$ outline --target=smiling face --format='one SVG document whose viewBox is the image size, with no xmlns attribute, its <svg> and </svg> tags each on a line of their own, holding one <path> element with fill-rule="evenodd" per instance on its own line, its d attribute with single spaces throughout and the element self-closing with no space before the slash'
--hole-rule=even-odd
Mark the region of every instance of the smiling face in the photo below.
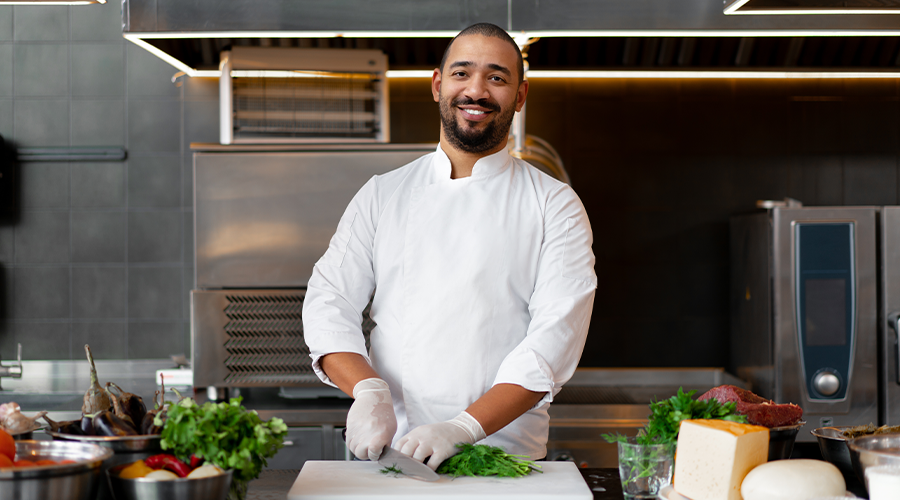
<svg viewBox="0 0 900 500">
<path fill-rule="evenodd" d="M 505 147 L 510 126 L 515 112 L 521 110 L 527 94 L 528 81 L 519 82 L 516 48 L 499 38 L 476 35 L 459 36 L 451 46 L 442 71 L 436 68 L 432 80 L 433 97 L 440 105 L 442 141 L 460 151 L 484 156 L 495 153 Z"/>
</svg>

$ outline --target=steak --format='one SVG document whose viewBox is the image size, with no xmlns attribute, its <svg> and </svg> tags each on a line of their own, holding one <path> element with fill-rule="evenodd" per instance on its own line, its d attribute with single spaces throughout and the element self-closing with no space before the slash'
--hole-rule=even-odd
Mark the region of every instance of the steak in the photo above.
<svg viewBox="0 0 900 500">
<path fill-rule="evenodd" d="M 747 390 L 730 385 L 723 385 L 714 388 L 698 397 L 698 401 L 714 398 L 723 404 L 727 402 L 734 402 L 738 413 L 747 417 L 749 423 L 770 428 L 797 424 L 801 420 L 803 411 L 800 407 L 794 404 L 777 404 L 773 401 L 761 397 Z"/>
</svg>

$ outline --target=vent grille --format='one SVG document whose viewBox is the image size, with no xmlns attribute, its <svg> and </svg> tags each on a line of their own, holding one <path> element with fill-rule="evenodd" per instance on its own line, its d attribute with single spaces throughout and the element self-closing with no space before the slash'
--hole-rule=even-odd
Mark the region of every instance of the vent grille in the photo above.
<svg viewBox="0 0 900 500">
<path fill-rule="evenodd" d="M 224 364 L 228 373 L 224 381 L 231 385 L 253 385 L 274 386 L 301 382 L 308 379 L 313 372 L 309 355 L 310 351 L 303 338 L 302 309 L 305 292 L 288 295 L 226 295 L 227 304 L 223 311 L 227 321 L 223 329 L 225 334 L 224 348 L 228 354 Z M 368 349 L 371 330 L 376 326 L 369 316 L 371 301 L 363 312 L 363 331 Z"/>
<path fill-rule="evenodd" d="M 380 95 L 377 87 L 379 80 L 376 74 L 352 73 L 307 77 L 285 78 L 272 77 L 258 78 L 233 78 L 233 134 L 235 140 L 280 139 L 317 139 L 330 138 L 353 139 L 376 139 L 379 132 L 378 102 Z"/>
</svg>

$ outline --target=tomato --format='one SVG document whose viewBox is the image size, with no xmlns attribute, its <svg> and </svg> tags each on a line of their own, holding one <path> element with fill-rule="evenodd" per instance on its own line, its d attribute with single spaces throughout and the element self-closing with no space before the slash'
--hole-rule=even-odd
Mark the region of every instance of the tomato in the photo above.
<svg viewBox="0 0 900 500">
<path fill-rule="evenodd" d="M 4 454 L 0 454 L 0 468 L 11 467 L 15 466 L 14 465 L 13 461 L 8 457 Z"/>
<path fill-rule="evenodd" d="M 36 465 L 33 461 L 25 459 L 20 459 L 22 460 L 17 460 L 14 462 L 14 466 L 17 467 L 32 467 Z"/>
<path fill-rule="evenodd" d="M 43 459 L 35 461 L 35 465 L 41 466 L 46 465 L 57 465 L 57 462 L 53 460 L 46 459 Z"/>
<path fill-rule="evenodd" d="M 15 459 L 16 449 L 15 441 L 11 435 L 4 430 L 0 429 L 0 455 L 7 457 L 11 463 Z"/>
<path fill-rule="evenodd" d="M 76 463 L 76 461 L 67 459 L 68 460 L 62 460 L 57 463 L 61 465 L 66 464 L 72 464 Z"/>
</svg>

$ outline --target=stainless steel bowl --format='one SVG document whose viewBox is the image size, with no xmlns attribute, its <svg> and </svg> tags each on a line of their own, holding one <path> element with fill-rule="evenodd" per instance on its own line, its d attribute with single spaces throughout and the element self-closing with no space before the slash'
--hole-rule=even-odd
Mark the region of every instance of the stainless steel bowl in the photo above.
<svg viewBox="0 0 900 500">
<path fill-rule="evenodd" d="M 115 466 L 122 464 L 128 464 L 162 452 L 160 435 L 145 435 L 116 437 L 96 436 L 83 436 L 47 431 L 48 435 L 52 436 L 54 440 L 71 441 L 94 444 L 111 450 L 115 453 L 103 465 L 102 473 Z M 97 500 L 109 500 L 113 498 L 109 488 L 108 482 L 104 480 L 100 485 L 97 496 Z"/>
<path fill-rule="evenodd" d="M 801 421 L 796 424 L 787 426 L 774 427 L 769 429 L 769 438 L 768 461 L 781 460 L 790 458 L 797 435 L 799 431 L 807 422 Z"/>
<path fill-rule="evenodd" d="M 226 498 L 232 479 L 232 471 L 228 470 L 217 476 L 190 479 L 182 478 L 166 481 L 162 481 L 143 478 L 127 479 L 119 477 L 120 471 L 128 465 L 122 464 L 107 470 L 106 475 L 112 493 L 115 500 L 222 500 Z"/>
<path fill-rule="evenodd" d="M 827 461 L 837 466 L 842 473 L 847 478 L 855 478 L 855 473 L 851 462 L 850 453 L 847 444 L 847 440 L 841 433 L 852 426 L 835 426 L 833 427 L 824 427 L 813 429 L 810 433 L 817 438 L 819 448 L 823 458 Z"/>
<path fill-rule="evenodd" d="M 866 485 L 865 474 L 866 468 L 878 465 L 900 466 L 900 434 L 881 434 L 864 436 L 852 439 L 847 442 L 850 458 L 853 469 L 862 483 Z"/>
<path fill-rule="evenodd" d="M 24 440 L 16 442 L 17 458 L 33 460 L 45 459 L 58 460 L 75 460 L 74 464 L 50 465 L 9 469 L 0 469 L 0 500 L 93 500 L 102 481 L 101 470 L 103 462 L 113 455 L 112 451 L 93 444 L 49 441 L 31 441 Z"/>
</svg>

